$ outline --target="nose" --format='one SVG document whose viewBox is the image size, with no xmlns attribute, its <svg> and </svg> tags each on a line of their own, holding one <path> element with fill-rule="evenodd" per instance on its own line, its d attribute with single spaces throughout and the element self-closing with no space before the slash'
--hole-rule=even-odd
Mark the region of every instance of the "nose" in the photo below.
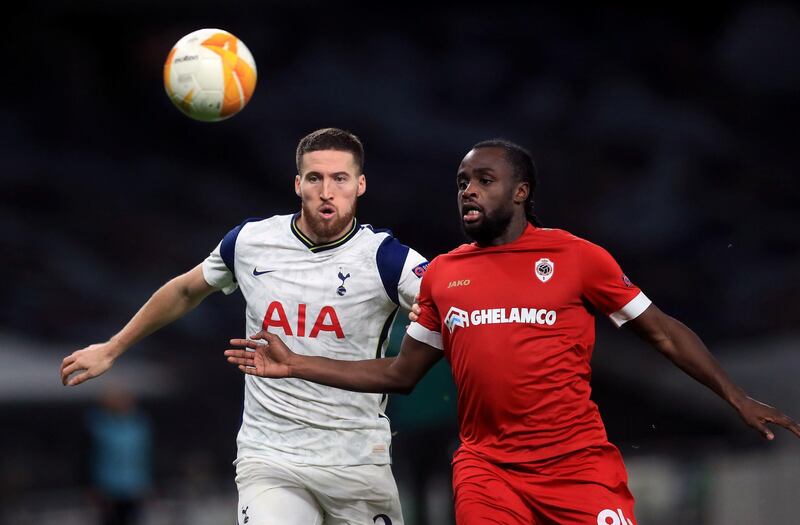
<svg viewBox="0 0 800 525">
<path fill-rule="evenodd" d="M 466 199 L 475 196 L 477 193 L 477 185 L 472 181 L 468 181 L 467 185 L 462 192 L 462 199 Z"/>
<path fill-rule="evenodd" d="M 334 183 L 326 178 L 322 181 L 320 197 L 324 200 L 330 200 L 333 196 L 332 188 Z"/>
</svg>

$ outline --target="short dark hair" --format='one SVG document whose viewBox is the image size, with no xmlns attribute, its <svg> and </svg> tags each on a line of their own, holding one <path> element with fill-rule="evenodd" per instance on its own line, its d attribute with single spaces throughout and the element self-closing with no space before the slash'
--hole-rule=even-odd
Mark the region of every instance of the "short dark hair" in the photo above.
<svg viewBox="0 0 800 525">
<path fill-rule="evenodd" d="M 479 142 L 473 146 L 473 149 L 488 148 L 501 148 L 504 152 L 506 159 L 512 167 L 515 176 L 517 180 L 527 182 L 529 186 L 529 193 L 525 203 L 525 211 L 527 220 L 536 226 L 543 226 L 534 212 L 534 195 L 537 183 L 537 170 L 531 153 L 525 148 L 515 143 L 505 139 L 499 138 L 495 138 Z"/>
<path fill-rule="evenodd" d="M 296 164 L 298 173 L 300 173 L 301 160 L 304 154 L 316 151 L 331 150 L 349 152 L 353 155 L 354 160 L 360 171 L 363 172 L 364 162 L 364 149 L 362 144 L 358 137 L 352 133 L 348 131 L 336 128 L 324 128 L 315 131 L 302 138 L 299 142 L 296 151 Z"/>
</svg>

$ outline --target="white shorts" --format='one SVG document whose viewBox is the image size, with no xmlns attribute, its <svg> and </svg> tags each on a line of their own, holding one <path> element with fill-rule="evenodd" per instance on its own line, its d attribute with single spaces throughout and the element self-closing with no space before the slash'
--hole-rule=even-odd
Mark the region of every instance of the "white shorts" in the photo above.
<svg viewBox="0 0 800 525">
<path fill-rule="evenodd" d="M 300 465 L 262 457 L 247 457 L 236 460 L 236 481 L 239 497 L 237 525 L 403 525 L 402 513 L 396 484 L 389 465 L 323 466 Z"/>
</svg>

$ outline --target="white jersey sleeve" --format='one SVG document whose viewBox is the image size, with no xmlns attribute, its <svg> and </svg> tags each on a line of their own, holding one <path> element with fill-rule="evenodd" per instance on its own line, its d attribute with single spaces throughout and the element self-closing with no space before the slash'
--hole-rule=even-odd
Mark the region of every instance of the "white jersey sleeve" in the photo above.
<svg viewBox="0 0 800 525">
<path fill-rule="evenodd" d="M 237 239 L 242 229 L 249 222 L 256 221 L 260 219 L 247 219 L 239 225 L 228 232 L 217 246 L 202 263 L 202 269 L 204 278 L 209 285 L 221 290 L 228 296 L 238 288 L 238 283 L 235 272 L 236 246 Z"/>
<path fill-rule="evenodd" d="M 406 309 L 411 309 L 411 307 L 416 300 L 420 287 L 422 277 L 429 263 L 424 257 L 414 250 L 409 247 L 409 252 L 404 265 L 400 280 L 398 284 L 398 293 L 401 306 Z"/>
<path fill-rule="evenodd" d="M 231 294 L 238 288 L 238 284 L 235 279 L 233 272 L 227 267 L 220 253 L 220 248 L 222 244 L 221 242 L 209 255 L 202 263 L 202 269 L 205 280 L 210 286 L 221 290 L 227 295 Z"/>
<path fill-rule="evenodd" d="M 405 309 L 410 309 L 418 293 L 422 276 L 428 264 L 427 260 L 416 251 L 401 243 L 390 235 L 382 243 L 376 252 L 376 260 L 381 279 L 387 294 L 392 301 Z"/>
</svg>

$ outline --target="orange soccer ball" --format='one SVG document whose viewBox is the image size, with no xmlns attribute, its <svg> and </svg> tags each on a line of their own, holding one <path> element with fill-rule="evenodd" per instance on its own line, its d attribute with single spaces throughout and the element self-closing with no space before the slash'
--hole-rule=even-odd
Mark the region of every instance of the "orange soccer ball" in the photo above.
<svg viewBox="0 0 800 525">
<path fill-rule="evenodd" d="M 257 79 L 256 65 L 252 55 L 244 43 L 231 33 L 218 29 L 200 29 L 181 38 L 171 49 L 164 65 L 163 75 L 166 92 L 170 99 L 181 112 L 194 119 L 209 122 L 227 119 L 242 110 L 252 97 Z"/>
</svg>

